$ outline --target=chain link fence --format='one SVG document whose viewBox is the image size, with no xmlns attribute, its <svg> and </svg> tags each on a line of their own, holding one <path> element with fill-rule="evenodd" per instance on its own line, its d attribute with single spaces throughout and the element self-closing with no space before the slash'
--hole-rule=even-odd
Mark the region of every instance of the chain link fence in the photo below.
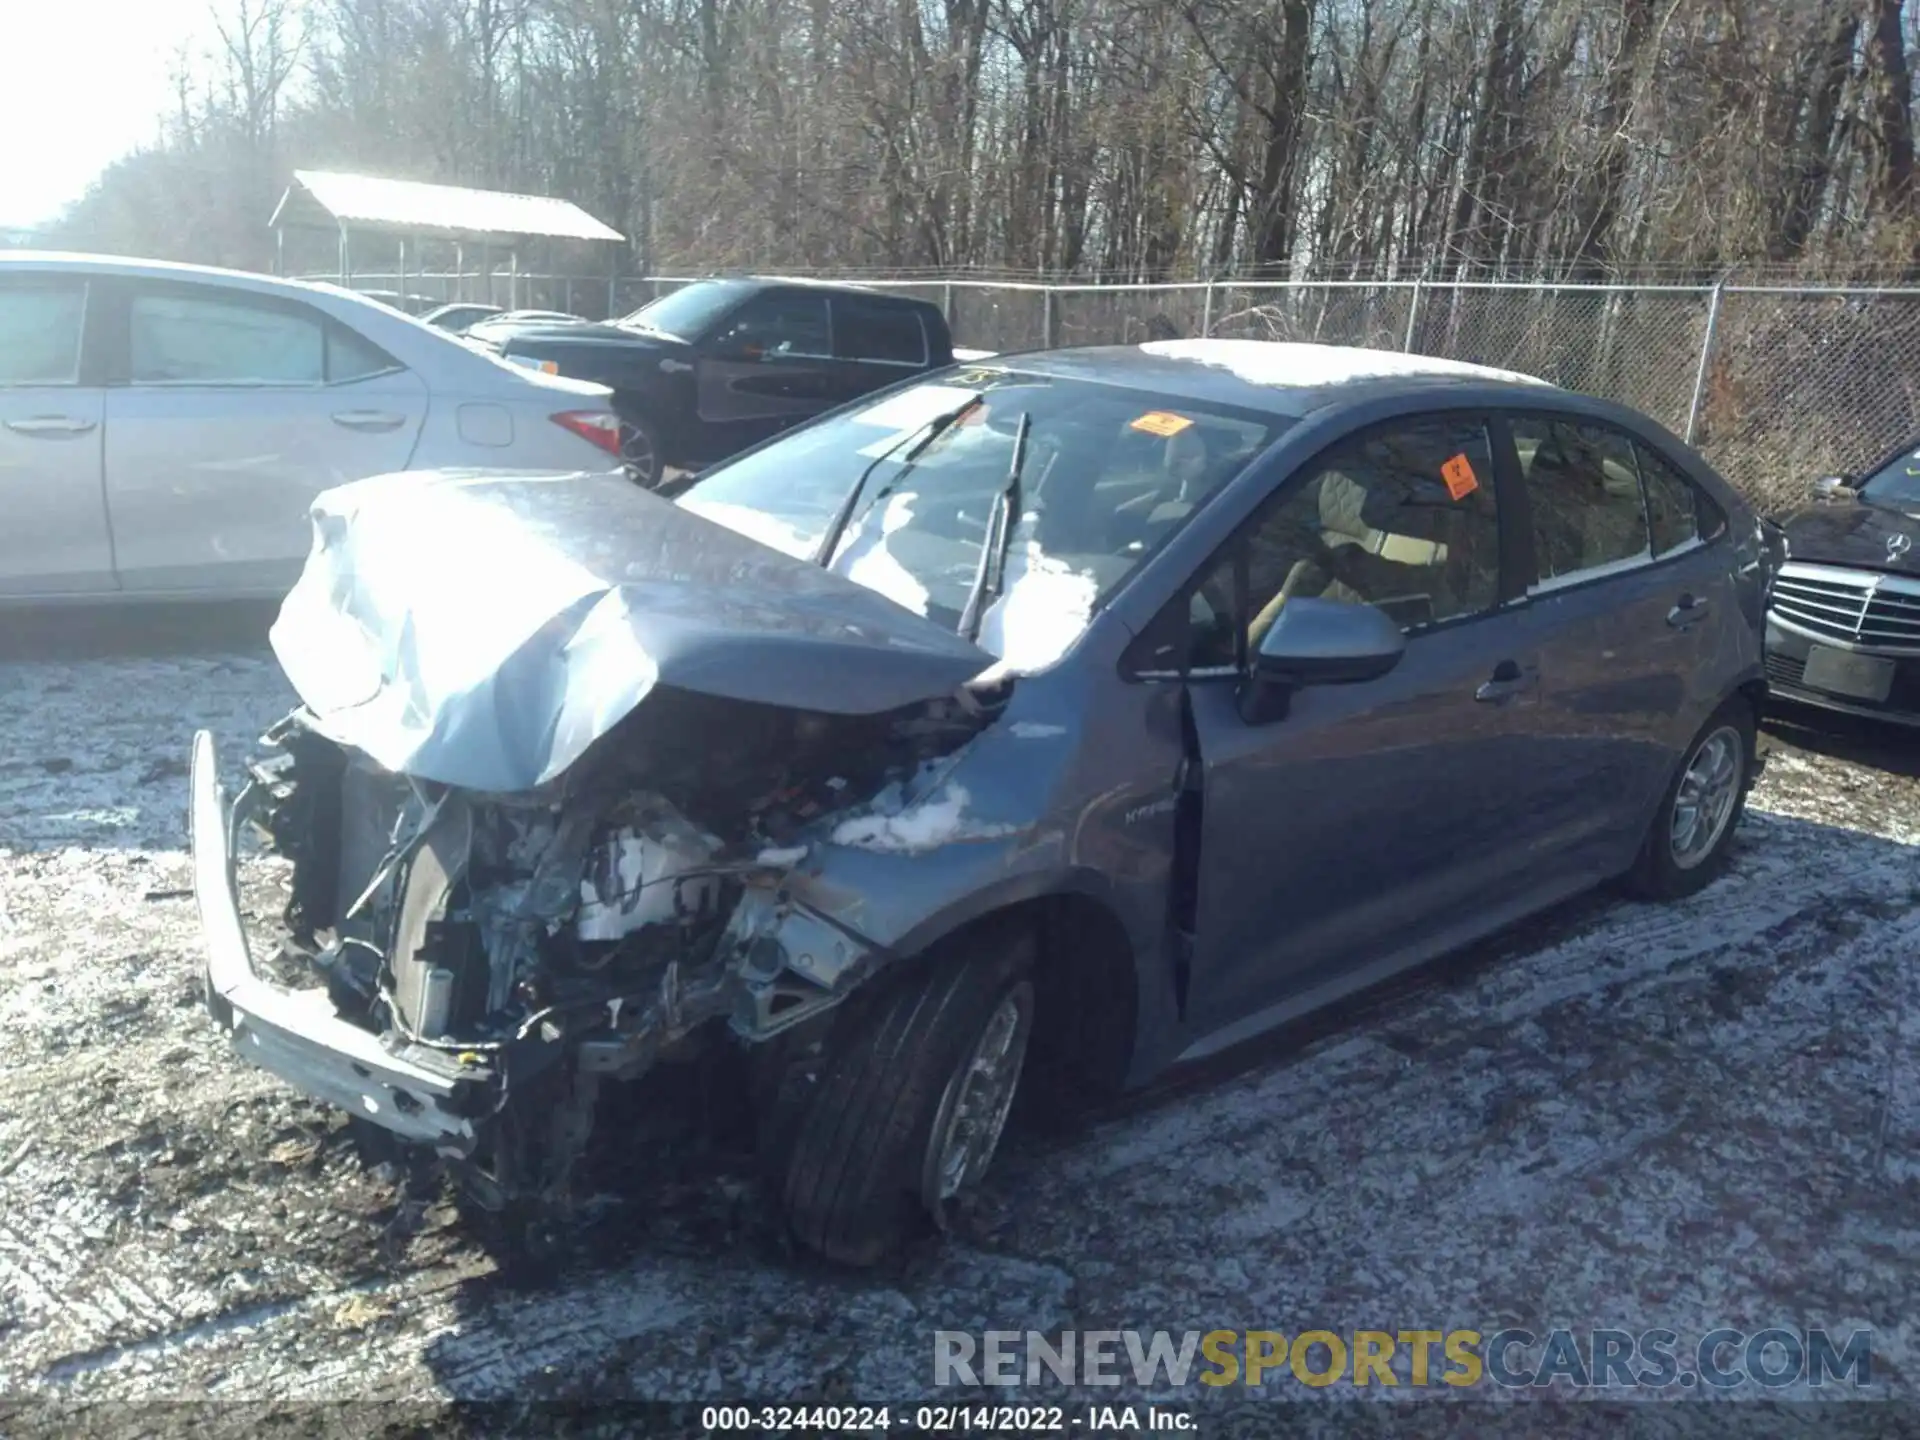
<svg viewBox="0 0 1920 1440">
<path fill-rule="evenodd" d="M 1688 439 L 1769 514 L 1793 507 L 1816 475 L 1855 472 L 1920 433 L 1920 289 L 1766 286 L 1559 285 L 1485 281 L 1277 282 L 1228 281 L 1097 286 L 953 278 L 859 279 L 858 283 L 929 300 L 943 308 L 958 346 L 1002 352 L 1200 336 L 1332 343 L 1408 351 L 1515 370 L 1640 409 Z M 491 277 L 408 276 L 409 291 L 467 298 L 491 288 L 494 303 L 555 309 L 591 316 L 623 314 L 688 282 L 690 275 L 593 279 L 524 273 Z M 357 274 L 360 288 L 392 287 L 398 276 Z"/>
</svg>

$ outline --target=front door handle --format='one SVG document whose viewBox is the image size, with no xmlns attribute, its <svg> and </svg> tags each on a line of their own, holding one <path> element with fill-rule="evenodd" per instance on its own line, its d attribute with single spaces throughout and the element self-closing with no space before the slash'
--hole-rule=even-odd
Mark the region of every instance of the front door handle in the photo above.
<svg viewBox="0 0 1920 1440">
<path fill-rule="evenodd" d="M 1490 678 L 1479 686 L 1475 693 L 1476 701 L 1487 703 L 1502 703 L 1529 687 L 1531 680 L 1514 660 L 1503 660 L 1497 664 Z"/>
<path fill-rule="evenodd" d="M 372 432 L 383 432 L 395 429 L 407 422 L 404 415 L 387 412 L 366 410 L 336 412 L 331 416 L 335 423 L 349 429 Z"/>
<path fill-rule="evenodd" d="M 1666 616 L 1666 623 L 1673 628 L 1685 628 L 1704 618 L 1709 610 L 1709 601 L 1685 592 Z"/>
<path fill-rule="evenodd" d="M 88 419 L 65 416 L 34 416 L 4 422 L 8 429 L 24 435 L 78 435 L 90 432 L 97 427 L 97 422 Z"/>
</svg>

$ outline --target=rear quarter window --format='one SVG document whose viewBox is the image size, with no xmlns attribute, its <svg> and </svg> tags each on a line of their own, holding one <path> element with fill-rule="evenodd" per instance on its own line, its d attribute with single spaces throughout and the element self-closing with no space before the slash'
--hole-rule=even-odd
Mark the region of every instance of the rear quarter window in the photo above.
<svg viewBox="0 0 1920 1440">
<path fill-rule="evenodd" d="M 929 356 L 928 338 L 920 309 L 871 299 L 834 297 L 833 304 L 835 354 L 843 359 L 917 367 L 927 364 Z"/>
<path fill-rule="evenodd" d="M 1644 487 L 1653 554 L 1657 557 L 1672 552 L 1693 541 L 1709 541 L 1725 531 L 1726 519 L 1719 506 L 1663 456 L 1643 443 L 1636 443 L 1637 458 Z"/>
</svg>

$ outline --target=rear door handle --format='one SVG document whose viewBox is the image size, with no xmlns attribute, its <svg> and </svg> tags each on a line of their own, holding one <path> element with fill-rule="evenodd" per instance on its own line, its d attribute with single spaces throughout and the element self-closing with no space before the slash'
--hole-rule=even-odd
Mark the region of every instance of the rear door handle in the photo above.
<svg viewBox="0 0 1920 1440">
<path fill-rule="evenodd" d="M 367 410 L 335 412 L 332 416 L 333 422 L 346 428 L 363 431 L 380 432 L 396 429 L 405 423 L 407 417 L 396 413 Z"/>
<path fill-rule="evenodd" d="M 1497 664 L 1490 678 L 1479 686 L 1475 693 L 1476 701 L 1487 703 L 1501 703 L 1512 698 L 1532 685 L 1532 677 L 1523 671 L 1516 661 L 1504 660 Z"/>
<path fill-rule="evenodd" d="M 1681 596 L 1676 604 L 1667 614 L 1666 623 L 1673 628 L 1685 628 L 1705 617 L 1710 608 L 1709 603 L 1705 598 L 1697 597 L 1689 593 Z"/>
<path fill-rule="evenodd" d="M 3 422 L 8 429 L 24 435 L 78 435 L 87 433 L 97 428 L 97 422 L 81 418 L 62 416 L 36 416 Z"/>
</svg>

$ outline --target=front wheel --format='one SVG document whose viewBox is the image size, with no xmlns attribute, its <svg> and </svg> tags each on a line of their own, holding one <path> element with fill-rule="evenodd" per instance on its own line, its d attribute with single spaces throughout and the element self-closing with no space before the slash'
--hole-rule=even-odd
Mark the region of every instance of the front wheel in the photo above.
<svg viewBox="0 0 1920 1440">
<path fill-rule="evenodd" d="M 1689 746 L 1680 769 L 1664 795 L 1628 881 L 1634 892 L 1647 899 L 1677 899 L 1697 893 L 1724 872 L 1731 859 L 1732 842 L 1754 774 L 1756 722 L 1753 709 L 1744 698 L 1735 698 L 1716 711 Z"/>
<path fill-rule="evenodd" d="M 1002 934 L 917 963 L 927 968 L 899 979 L 834 1046 L 817 1089 L 805 1107 L 785 1168 L 784 1201 L 788 1222 L 801 1242 L 834 1261 L 862 1266 L 878 1263 L 929 1218 L 943 1220 L 946 1209 L 980 1181 L 994 1155 L 1018 1086 L 1034 1017 L 1034 990 L 1028 975 L 1031 940 Z"/>
</svg>

